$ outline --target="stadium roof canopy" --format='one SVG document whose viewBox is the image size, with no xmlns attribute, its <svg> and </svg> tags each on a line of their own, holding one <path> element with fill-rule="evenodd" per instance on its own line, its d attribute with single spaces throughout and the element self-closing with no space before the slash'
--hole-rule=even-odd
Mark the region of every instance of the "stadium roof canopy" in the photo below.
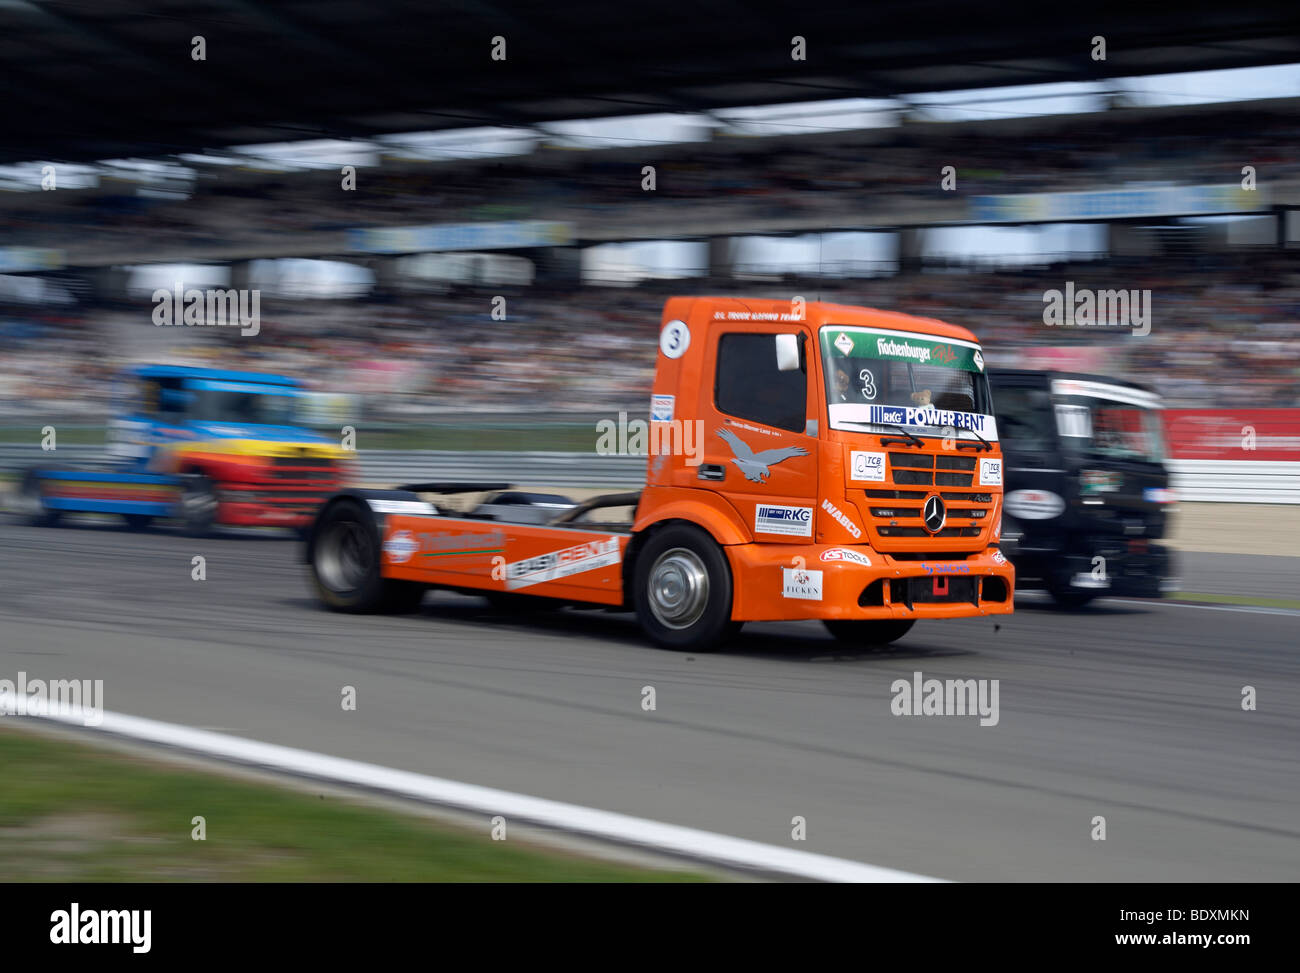
<svg viewBox="0 0 1300 973">
<path fill-rule="evenodd" d="M 691 0 L 687 3 L 615 3 L 583 0 L 0 0 L 0 161 L 80 161 L 189 152 L 244 144 L 328 137 L 368 137 L 388 133 L 849 98 L 1300 62 L 1300 3 L 1272 0 L 1241 4 L 1196 0 L 1148 8 L 1138 3 L 1025 6 L 939 0 L 881 0 L 795 5 L 785 0 Z M 1092 37 L 1105 36 L 1107 60 L 1092 60 Z M 790 57 L 795 35 L 806 38 L 807 60 Z M 493 37 L 505 37 L 506 60 L 491 59 Z M 192 59 L 192 37 L 204 38 L 206 60 Z"/>
</svg>

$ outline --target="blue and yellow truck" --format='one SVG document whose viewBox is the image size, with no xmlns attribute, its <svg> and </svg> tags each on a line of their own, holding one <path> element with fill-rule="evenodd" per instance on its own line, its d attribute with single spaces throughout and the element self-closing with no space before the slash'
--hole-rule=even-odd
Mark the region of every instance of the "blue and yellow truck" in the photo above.
<svg viewBox="0 0 1300 973">
<path fill-rule="evenodd" d="M 178 519 L 188 532 L 202 534 L 215 525 L 256 525 L 302 529 L 309 525 L 322 499 L 339 489 L 350 477 L 349 450 L 298 424 L 307 393 L 299 380 L 283 375 L 171 365 L 136 366 L 122 376 L 119 411 L 108 427 L 108 461 L 92 468 L 44 465 L 24 473 L 19 505 L 33 523 L 51 524 L 73 511 L 118 514 L 133 528 L 144 529 L 157 518 Z"/>
</svg>

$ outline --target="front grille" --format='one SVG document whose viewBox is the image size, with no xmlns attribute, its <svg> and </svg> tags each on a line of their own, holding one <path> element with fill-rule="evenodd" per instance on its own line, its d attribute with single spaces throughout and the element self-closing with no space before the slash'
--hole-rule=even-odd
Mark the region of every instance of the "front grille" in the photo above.
<svg viewBox="0 0 1300 973">
<path fill-rule="evenodd" d="M 888 451 L 888 481 L 878 488 L 864 489 L 857 495 L 866 501 L 860 505 L 867 517 L 867 527 L 872 540 L 885 542 L 883 549 L 888 552 L 890 542 L 913 538 L 936 541 L 981 537 L 986 529 L 994 498 L 993 493 L 973 491 L 977 456 L 906 450 Z M 924 501 L 937 492 L 947 506 L 947 523 L 938 533 L 931 533 L 922 522 Z"/>
<path fill-rule="evenodd" d="M 918 603 L 965 603 L 978 604 L 979 577 L 959 577 L 940 575 L 915 578 L 890 579 L 890 596 L 892 602 L 906 604 L 909 608 Z"/>
<path fill-rule="evenodd" d="M 983 529 L 979 526 L 961 527 L 946 527 L 934 534 L 922 527 L 878 526 L 877 531 L 881 537 L 932 537 L 941 538 L 978 537 Z"/>
</svg>

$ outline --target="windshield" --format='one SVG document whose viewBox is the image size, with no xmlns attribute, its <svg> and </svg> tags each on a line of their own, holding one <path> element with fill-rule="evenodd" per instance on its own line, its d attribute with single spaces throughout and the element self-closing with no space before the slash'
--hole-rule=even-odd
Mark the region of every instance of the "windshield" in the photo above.
<svg viewBox="0 0 1300 973">
<path fill-rule="evenodd" d="M 891 426 L 901 426 L 918 435 L 943 436 L 946 426 L 957 430 L 957 438 L 974 438 L 963 430 L 992 441 L 998 438 L 981 350 L 973 343 L 906 332 L 831 325 L 821 328 L 821 342 L 831 428 L 849 431 L 887 432 Z"/>
<path fill-rule="evenodd" d="M 211 383 L 205 387 L 195 388 L 193 403 L 189 411 L 190 418 L 201 421 L 279 425 L 294 425 L 297 393 L 290 389 L 272 390 L 261 386 L 232 383 Z"/>
<path fill-rule="evenodd" d="M 1053 383 L 1053 398 L 1058 432 L 1065 449 L 1089 457 L 1156 463 L 1163 463 L 1164 449 L 1158 396 L 1138 389 L 1097 383 L 1059 380 Z"/>
</svg>

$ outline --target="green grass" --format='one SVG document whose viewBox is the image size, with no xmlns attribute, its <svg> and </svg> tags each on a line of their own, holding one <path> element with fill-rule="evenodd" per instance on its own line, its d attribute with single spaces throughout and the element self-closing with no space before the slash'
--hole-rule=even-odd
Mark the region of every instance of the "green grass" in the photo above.
<svg viewBox="0 0 1300 973">
<path fill-rule="evenodd" d="M 1246 595 L 1207 593 L 1199 593 L 1182 591 L 1173 593 L 1170 597 L 1180 601 L 1237 605 L 1272 608 L 1300 610 L 1300 600 Z"/>
<path fill-rule="evenodd" d="M 129 755 L 11 729 L 0 729 L 0 767 L 4 768 L 0 799 L 0 856 L 7 881 L 128 881 L 335 882 L 344 881 L 451 882 L 579 882 L 702 881 L 704 876 L 615 865 L 509 840 L 492 841 L 487 814 L 479 832 L 344 800 L 155 763 Z M 206 818 L 206 841 L 193 841 L 191 819 L 198 814 Z"/>
</svg>

